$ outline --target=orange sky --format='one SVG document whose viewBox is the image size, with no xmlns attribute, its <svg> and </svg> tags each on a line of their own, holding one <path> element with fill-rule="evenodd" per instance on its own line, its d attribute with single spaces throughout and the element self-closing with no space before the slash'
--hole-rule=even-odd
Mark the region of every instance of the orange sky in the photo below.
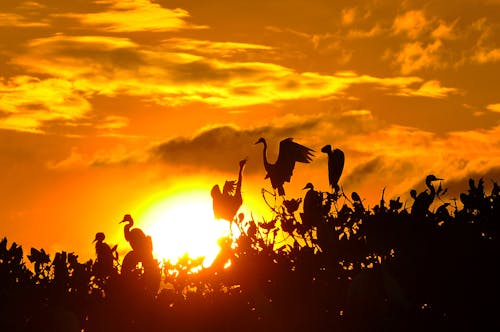
<svg viewBox="0 0 500 332">
<path fill-rule="evenodd" d="M 85 259 L 93 256 L 92 238 L 97 231 L 104 231 L 112 243 L 120 238 L 122 228 L 117 223 L 125 213 L 136 213 L 149 198 L 168 189 L 194 185 L 209 192 L 212 185 L 237 176 L 238 160 L 248 156 L 243 195 L 249 209 L 257 212 L 261 188 L 270 188 L 262 168 L 261 147 L 252 145 L 262 135 L 270 144 L 269 158 L 273 161 L 279 141 L 287 136 L 318 151 L 311 165 L 298 165 L 291 183 L 284 185 L 289 197 L 300 197 L 303 185 L 311 179 L 318 189 L 327 190 L 326 161 L 320 150 L 325 143 L 343 149 L 347 160 L 341 184 L 346 192 L 357 191 L 373 206 L 386 186 L 386 198 L 401 196 L 406 200 L 409 188 L 421 188 L 424 177 L 431 172 L 446 179 L 445 186 L 464 191 L 469 175 L 500 181 L 500 23 L 496 15 L 500 10 L 500 1 L 366 1 L 274 0 L 265 1 L 125 0 L 33 1 L 1 0 L 0 5 L 0 117 L 0 235 L 25 245 L 78 252 Z"/>
</svg>

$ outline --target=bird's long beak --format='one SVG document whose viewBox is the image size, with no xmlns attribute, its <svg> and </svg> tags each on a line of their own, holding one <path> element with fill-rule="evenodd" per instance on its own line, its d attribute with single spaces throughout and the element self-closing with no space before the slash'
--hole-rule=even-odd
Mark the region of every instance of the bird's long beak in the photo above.
<svg viewBox="0 0 500 332">
<path fill-rule="evenodd" d="M 257 141 L 253 144 L 255 145 L 259 143 L 261 141 Z"/>
<path fill-rule="evenodd" d="M 304 190 L 308 188 L 307 185 L 303 188 L 301 189 Z"/>
<path fill-rule="evenodd" d="M 436 180 L 445 180 L 442 178 L 436 178 Z"/>
<path fill-rule="evenodd" d="M 94 243 L 97 241 L 97 238 L 96 238 L 91 242 Z"/>
</svg>

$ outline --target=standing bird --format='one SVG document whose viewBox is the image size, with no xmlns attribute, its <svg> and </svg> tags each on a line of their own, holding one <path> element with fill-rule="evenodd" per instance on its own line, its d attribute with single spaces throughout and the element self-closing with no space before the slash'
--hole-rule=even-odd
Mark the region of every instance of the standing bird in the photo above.
<svg viewBox="0 0 500 332">
<path fill-rule="evenodd" d="M 262 143 L 263 145 L 263 157 L 264 167 L 267 173 L 265 179 L 270 178 L 273 189 L 278 189 L 278 194 L 281 196 L 285 195 L 285 191 L 283 187 L 284 182 L 290 182 L 296 162 L 308 163 L 312 160 L 313 150 L 300 144 L 293 142 L 293 138 L 287 138 L 281 141 L 277 161 L 273 164 L 269 163 L 267 159 L 267 143 L 265 139 L 261 137 L 255 144 Z"/>
<path fill-rule="evenodd" d="M 339 190 L 338 182 L 340 178 L 343 171 L 345 159 L 344 152 L 337 148 L 332 151 L 331 145 L 326 145 L 320 150 L 328 155 L 328 173 L 329 183 L 336 194 Z"/>
<path fill-rule="evenodd" d="M 123 219 L 120 223 L 127 222 L 127 223 L 124 227 L 124 235 L 125 239 L 129 242 L 133 250 L 142 254 L 148 254 L 152 255 L 152 240 L 150 236 L 146 236 L 144 232 L 140 228 L 136 228 L 130 229 L 135 224 L 130 214 L 126 214 Z"/>
<path fill-rule="evenodd" d="M 111 249 L 108 244 L 104 242 L 105 234 L 101 232 L 97 232 L 95 236 L 93 243 L 95 243 L 96 257 L 97 255 L 95 266 L 98 275 L 104 277 L 111 275 L 113 271 L 113 262 L 115 258 L 116 250 L 117 246 L 116 245 Z"/>
<path fill-rule="evenodd" d="M 245 158 L 239 162 L 239 168 L 238 181 L 226 181 L 221 193 L 219 186 L 215 185 L 212 187 L 211 194 L 213 201 L 213 205 L 214 217 L 217 219 L 224 219 L 231 222 L 241 206 L 243 201 L 241 193 L 242 179 L 242 172 L 247 160 Z"/>
<path fill-rule="evenodd" d="M 431 182 L 442 180 L 444 179 L 438 178 L 432 174 L 427 176 L 425 181 L 426 185 L 429 190 L 427 193 L 427 189 L 416 196 L 416 190 L 411 190 L 411 195 L 415 200 L 412 206 L 411 210 L 411 214 L 417 216 L 425 216 L 427 213 L 431 205 L 434 200 L 436 194 L 436 190 Z"/>
<path fill-rule="evenodd" d="M 301 218 L 304 225 L 310 226 L 314 226 L 318 224 L 320 220 L 322 212 L 322 197 L 321 193 L 315 190 L 313 184 L 309 182 L 302 190 L 309 189 L 305 195 L 303 201 L 303 213 L 300 213 Z"/>
</svg>

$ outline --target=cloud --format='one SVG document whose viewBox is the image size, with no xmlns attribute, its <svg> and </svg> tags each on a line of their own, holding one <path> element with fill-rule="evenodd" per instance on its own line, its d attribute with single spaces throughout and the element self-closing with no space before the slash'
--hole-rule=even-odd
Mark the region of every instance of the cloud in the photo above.
<svg viewBox="0 0 500 332">
<path fill-rule="evenodd" d="M 431 32 L 431 36 L 435 39 L 455 39 L 458 37 L 455 33 L 454 31 L 456 26 L 458 22 L 458 19 L 449 24 L 442 20 L 440 20 L 438 26 Z"/>
<path fill-rule="evenodd" d="M 125 117 L 121 116 L 106 116 L 101 122 L 96 125 L 96 128 L 101 129 L 106 129 L 110 130 L 123 128 L 127 126 L 129 122 L 129 119 Z"/>
<path fill-rule="evenodd" d="M 198 54 L 210 55 L 224 58 L 230 56 L 237 54 L 241 54 L 254 51 L 271 51 L 273 48 L 269 46 L 256 44 L 233 42 L 223 42 L 204 40 L 199 40 L 187 38 L 170 38 L 162 41 L 161 45 L 167 49 Z"/>
<path fill-rule="evenodd" d="M 393 28 L 395 33 L 398 34 L 404 33 L 405 34 L 412 39 L 416 39 L 428 27 L 429 23 L 426 17 L 424 12 L 421 10 L 412 10 L 404 13 L 404 14 L 396 16 L 393 23 Z"/>
<path fill-rule="evenodd" d="M 119 94 L 144 97 L 161 105 L 178 105 L 199 102 L 219 107 L 230 108 L 272 103 L 289 100 L 320 98 L 341 94 L 350 86 L 357 84 L 371 84 L 399 90 L 422 79 L 414 77 L 393 77 L 383 78 L 357 74 L 352 72 L 329 75 L 312 72 L 298 72 L 291 68 L 267 62 L 247 62 L 224 60 L 220 56 L 236 50 L 247 49 L 266 51 L 266 47 L 252 44 L 224 43 L 183 39 L 181 48 L 193 48 L 198 45 L 211 50 L 206 54 L 190 54 L 187 50 L 171 51 L 163 45 L 152 47 L 139 46 L 128 38 L 97 36 L 68 36 L 59 34 L 51 37 L 31 40 L 28 53 L 11 60 L 16 64 L 41 74 L 64 78 L 77 90 L 89 98 L 96 94 L 115 96 Z"/>
<path fill-rule="evenodd" d="M 17 14 L 11 13 L 0 13 L 0 27 L 13 27 L 24 28 L 43 27 L 47 27 L 50 25 L 45 22 L 35 22 L 31 21 L 27 18 Z"/>
<path fill-rule="evenodd" d="M 472 57 L 473 61 L 474 61 L 481 64 L 500 61 L 500 48 L 496 48 L 492 49 L 488 49 L 490 50 L 482 49 L 478 50 L 474 53 Z"/>
<path fill-rule="evenodd" d="M 427 68 L 436 68 L 442 66 L 440 50 L 441 51 L 443 44 L 441 40 L 436 40 L 431 43 L 427 44 L 418 41 L 404 44 L 400 52 L 395 57 L 395 64 L 399 66 L 402 74 L 406 75 Z"/>
<path fill-rule="evenodd" d="M 495 112 L 500 113 L 500 103 L 495 103 L 497 104 L 490 104 L 486 106 L 486 110 L 487 109 L 492 112 Z"/>
<path fill-rule="evenodd" d="M 103 0 L 98 3 L 107 5 L 107 8 L 101 12 L 97 12 L 81 14 L 62 14 L 57 16 L 63 17 L 67 17 L 79 20 L 81 24 L 104 30 L 105 31 L 118 33 L 123 32 L 146 31 L 160 32 L 167 31 L 175 31 L 183 29 L 198 29 L 207 27 L 192 25 L 185 20 L 190 16 L 187 11 L 180 9 L 169 9 L 149 0 Z"/>
<path fill-rule="evenodd" d="M 372 38 L 381 34 L 385 31 L 384 30 L 381 26 L 381 25 L 377 23 L 374 26 L 367 30 L 355 29 L 349 30 L 346 36 L 350 39 L 351 39 Z"/>
<path fill-rule="evenodd" d="M 342 24 L 347 26 L 352 24 L 355 20 L 356 16 L 356 8 L 352 7 L 353 8 L 344 8 L 341 13 L 341 22 Z"/>
<path fill-rule="evenodd" d="M 69 82 L 65 80 L 51 78 L 42 80 L 34 77 L 24 76 L 17 76 L 9 80 L 0 80 L 0 89 L 2 93 L 0 96 L 0 110 L 5 114 L 0 119 L 0 128 L 30 132 L 41 132 L 40 128 L 45 121 L 59 120 L 72 121 L 83 117 L 92 107 L 88 100 Z"/>
<path fill-rule="evenodd" d="M 444 98 L 452 94 L 458 93 L 458 89 L 449 87 L 443 87 L 438 80 L 430 80 L 425 82 L 417 89 L 403 89 L 398 95 L 409 96 L 416 96 L 434 98 Z"/>
</svg>

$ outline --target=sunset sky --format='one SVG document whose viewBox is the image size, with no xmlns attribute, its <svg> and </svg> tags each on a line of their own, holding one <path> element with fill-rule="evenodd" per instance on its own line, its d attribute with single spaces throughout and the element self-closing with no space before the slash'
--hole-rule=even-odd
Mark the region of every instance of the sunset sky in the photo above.
<svg viewBox="0 0 500 332">
<path fill-rule="evenodd" d="M 1 0 L 0 13 L 0 235 L 28 247 L 42 247 L 51 252 L 58 250 L 76 251 L 83 260 L 94 256 L 92 241 L 96 232 L 105 232 L 108 243 L 119 243 L 122 251 L 130 248 L 122 240 L 123 224 L 117 225 L 125 213 L 131 213 L 139 226 L 151 233 L 154 228 L 143 220 L 154 206 L 172 204 L 176 197 L 184 197 L 185 218 L 199 218 L 189 204 L 189 193 L 205 193 L 209 201 L 211 186 L 237 177 L 239 160 L 248 157 L 243 186 L 244 210 L 259 220 L 267 213 L 262 208 L 261 188 L 271 189 L 262 165 L 262 146 L 252 144 L 262 135 L 269 143 L 268 159 L 275 161 L 279 140 L 290 137 L 316 151 L 312 164 L 297 164 L 291 183 L 284 184 L 288 198 L 302 197 L 304 185 L 311 180 L 319 190 L 328 190 L 326 155 L 319 151 L 326 143 L 343 150 L 347 159 L 340 183 L 346 193 L 356 191 L 373 207 L 385 186 L 386 199 L 399 196 L 407 203 L 410 188 L 422 189 L 425 176 L 432 173 L 445 179 L 443 185 L 450 188 L 449 200 L 465 189 L 469 177 L 500 181 L 500 1 L 385 1 L 269 0 L 265 1 L 135 0 Z M 179 231 L 165 226 L 164 231 L 181 237 L 197 229 Z M 155 231 L 154 237 L 161 238 L 161 232 Z"/>
</svg>

